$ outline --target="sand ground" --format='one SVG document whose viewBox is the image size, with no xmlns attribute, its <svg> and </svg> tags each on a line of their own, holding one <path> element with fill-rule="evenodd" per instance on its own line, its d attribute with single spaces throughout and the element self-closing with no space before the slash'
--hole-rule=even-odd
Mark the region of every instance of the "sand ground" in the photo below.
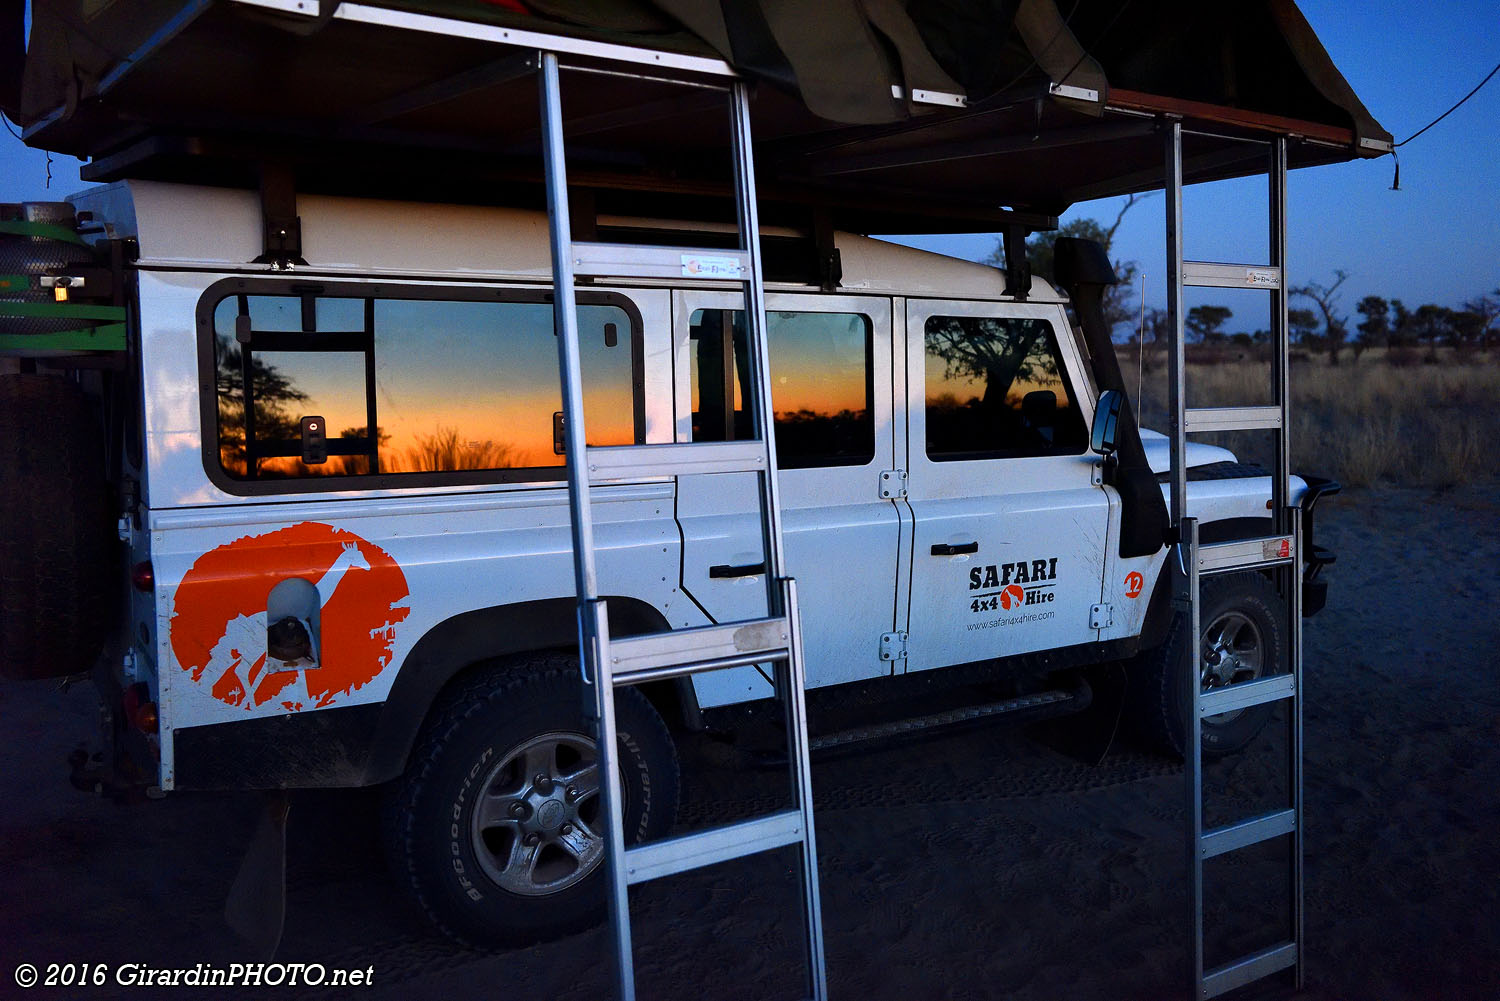
<svg viewBox="0 0 1500 1001">
<path fill-rule="evenodd" d="M 1447 491 L 1367 490 L 1324 505 L 1318 540 L 1338 551 L 1329 606 L 1307 629 L 1305 942 L 1312 999 L 1500 998 L 1500 574 L 1500 482 Z M 1015 728 L 988 726 L 814 764 L 829 981 L 833 998 L 1158 998 L 1180 996 L 1186 960 L 1184 786 L 1179 765 L 1125 745 L 1098 768 L 1076 763 Z M 90 729 L 91 692 L 42 683 L 0 685 L 0 723 L 10 738 L 0 776 L 0 997 L 152 997 L 158 992 L 107 987 L 19 990 L 12 977 L 16 964 L 139 962 L 163 968 L 244 958 L 220 914 L 257 803 L 246 796 L 179 796 L 131 808 L 98 801 L 67 788 L 64 755 Z M 347 992 L 355 997 L 596 999 L 610 994 L 602 933 L 491 955 L 451 946 L 410 913 L 382 871 L 368 794 L 299 796 L 291 818 L 288 925 L 278 959 L 374 970 L 374 987 Z M 642 998 L 791 998 L 798 993 L 800 943 L 790 857 L 774 853 L 637 890 L 637 969 Z M 1287 865 L 1275 843 L 1209 863 L 1210 964 L 1276 941 Z M 738 751 L 705 739 L 684 747 L 689 825 L 762 807 L 778 798 L 773 772 L 730 786 Z M 1277 805 L 1286 745 L 1270 733 L 1249 752 L 1207 768 L 1209 823 Z M 177 989 L 163 996 L 343 997 L 341 992 L 286 988 L 243 991 Z"/>
</svg>

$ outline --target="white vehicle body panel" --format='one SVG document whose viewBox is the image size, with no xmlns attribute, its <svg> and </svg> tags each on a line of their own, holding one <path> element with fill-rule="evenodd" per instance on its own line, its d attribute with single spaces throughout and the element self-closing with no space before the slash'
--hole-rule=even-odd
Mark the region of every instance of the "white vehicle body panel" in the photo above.
<svg viewBox="0 0 1500 1001">
<path fill-rule="evenodd" d="M 415 644 L 441 623 L 469 611 L 573 597 L 567 492 L 562 480 L 364 485 L 345 475 L 335 489 L 250 492 L 209 476 L 219 432 L 203 422 L 217 388 L 199 353 L 213 332 L 200 316 L 206 292 L 229 279 L 253 295 L 268 282 L 309 281 L 331 294 L 374 295 L 369 288 L 538 293 L 551 278 L 545 217 L 515 210 L 403 204 L 317 196 L 298 198 L 310 268 L 291 276 L 248 263 L 260 252 L 260 209 L 253 193 L 131 182 L 101 188 L 78 199 L 116 235 L 139 238 L 138 303 L 144 427 L 143 514 L 132 553 L 154 564 L 154 591 L 134 602 L 139 675 L 154 681 L 161 719 L 161 785 L 174 786 L 174 734 L 181 729 L 385 702 Z M 1098 458 L 1088 454 L 934 462 L 926 456 L 923 323 L 931 315 L 1039 318 L 1052 323 L 1068 385 L 1089 424 L 1096 394 L 1058 293 L 1036 278 L 1028 302 L 1008 300 L 996 269 L 840 233 L 845 278 L 839 294 L 782 286 L 767 297 L 770 311 L 859 314 L 869 319 L 873 456 L 866 462 L 782 470 L 780 480 L 789 571 L 799 579 L 809 688 L 1137 635 L 1166 554 L 1119 560 L 1120 497 L 1098 481 Z M 676 628 L 755 617 L 765 612 L 763 575 L 713 576 L 711 567 L 753 565 L 763 560 L 749 473 L 653 479 L 593 491 L 602 593 L 639 600 Z M 689 321 L 694 309 L 738 309 L 738 292 L 678 291 L 665 282 L 589 288 L 628 299 L 641 320 L 639 385 L 645 442 L 688 441 L 693 431 Z M 1269 479 L 1194 482 L 1188 510 L 1203 521 L 1264 516 Z M 709 708 L 769 696 L 772 688 L 756 668 L 743 668 L 693 678 L 698 703 Z M 267 622 L 295 604 L 315 635 L 314 660 L 292 665 L 269 656 Z M 1010 609 L 976 610 L 978 599 L 997 600 L 1011 582 L 1053 597 Z M 907 658 L 881 659 L 881 635 L 908 632 Z M 1193 445 L 1190 466 L 1233 459 L 1225 450 Z M 882 472 L 905 473 L 906 496 L 881 496 Z M 1165 468 L 1164 441 L 1142 432 L 1153 467 Z M 338 637 L 369 654 L 356 670 L 342 656 Z M 976 553 L 933 556 L 931 546 L 970 542 Z M 1114 614 L 1103 630 L 1091 626 L 1091 608 L 1102 601 Z"/>
<path fill-rule="evenodd" d="M 894 502 L 879 496 L 879 476 L 894 460 L 891 372 L 892 319 L 890 298 L 879 296 L 769 294 L 767 312 L 859 313 L 870 320 L 875 440 L 873 457 L 863 464 L 780 471 L 784 542 L 788 572 L 798 580 L 807 676 L 812 687 L 890 674 L 891 665 L 879 657 L 879 635 L 893 629 L 900 515 Z M 719 622 L 766 615 L 764 576 L 759 575 L 714 579 L 710 567 L 755 565 L 764 561 L 753 474 L 719 474 L 678 478 L 678 516 L 684 535 L 683 588 Z M 773 694 L 764 674 L 753 667 L 693 676 L 700 705 L 710 707 Z M 741 309 L 743 297 L 735 293 L 677 293 L 674 300 L 680 400 L 688 399 L 688 322 L 696 309 Z"/>
<path fill-rule="evenodd" d="M 1067 321 L 1059 306 L 1040 304 L 979 304 L 954 300 L 908 299 L 906 311 L 909 499 L 914 525 L 907 671 L 915 671 L 1089 642 L 1098 636 L 1089 626 L 1089 608 L 1098 601 L 1108 514 L 1106 492 L 1092 481 L 1096 457 L 1084 455 L 933 461 L 927 455 L 924 325 L 931 316 L 997 316 L 1033 318 L 1051 322 L 1068 372 L 1082 371 L 1074 342 L 1064 335 Z M 1074 377 L 1071 384 L 1085 414 L 1092 415 L 1094 401 L 1085 379 Z M 976 553 L 934 554 L 934 546 L 976 546 Z"/>
</svg>

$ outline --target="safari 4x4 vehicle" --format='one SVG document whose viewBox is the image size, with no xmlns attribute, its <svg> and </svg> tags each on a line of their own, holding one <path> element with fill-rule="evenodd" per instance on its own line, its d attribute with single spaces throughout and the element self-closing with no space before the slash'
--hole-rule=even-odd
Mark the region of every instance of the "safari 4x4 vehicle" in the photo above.
<svg viewBox="0 0 1500 1001">
<path fill-rule="evenodd" d="M 598 787 L 580 714 L 568 518 L 544 218 L 519 211 L 304 197 L 299 204 L 309 266 L 289 276 L 254 265 L 261 225 L 253 193 L 135 181 L 92 190 L 72 203 L 91 229 L 132 244 L 128 310 L 137 331 L 127 369 L 65 373 L 78 359 L 55 359 L 4 377 L 6 667 L 32 676 L 86 670 L 119 587 L 103 537 L 105 471 L 126 502 L 118 526 L 132 585 L 122 627 L 111 632 L 105 688 L 118 729 L 161 790 L 394 784 L 402 822 L 388 833 L 437 919 L 470 935 L 566 927 L 575 910 L 570 893 L 600 859 L 590 811 Z M 1078 667 L 1131 657 L 1139 724 L 1181 751 L 1173 681 L 1187 638 L 1174 626 L 1163 566 L 1165 439 L 1143 433 L 1147 472 L 1122 459 L 1110 474 L 1089 445 L 1099 392 L 1061 295 L 1038 277 L 1020 302 L 998 270 L 840 232 L 840 290 L 773 282 L 766 302 L 788 564 L 800 583 L 808 687 L 842 687 L 981 662 L 994 678 L 1024 681 L 1019 707 L 1081 705 Z M 580 296 L 586 416 L 594 445 L 726 440 L 745 424 L 740 388 L 743 335 L 737 292 L 605 283 Z M 748 474 L 703 474 L 598 489 L 595 500 L 601 581 L 617 629 L 683 628 L 765 615 L 759 530 Z M 648 836 L 670 825 L 678 793 L 672 729 L 700 727 L 705 711 L 769 697 L 770 683 L 752 666 L 641 688 L 622 702 L 632 831 Z M 1209 687 L 1278 672 L 1286 628 L 1268 580 L 1253 572 L 1215 580 L 1202 615 Z M 1193 446 L 1190 501 L 1206 536 L 1253 535 L 1270 498 L 1269 476 L 1247 476 L 1223 448 Z M 458 844 L 501 893 L 449 899 L 426 888 L 446 875 L 448 845 L 431 835 L 476 794 Z M 1205 750 L 1242 748 L 1264 724 L 1269 704 L 1208 723 Z M 28 205 L 16 211 L 70 247 L 67 206 Z M 1326 483 L 1297 484 L 1307 518 Z M 1145 473 L 1146 489 L 1127 492 L 1107 481 Z M 538 835 L 545 850 L 531 863 L 524 842 Z M 449 260 L 489 262 L 452 275 Z"/>
<path fill-rule="evenodd" d="M 64 202 L 4 206 L 0 399 L 2 655 L 7 676 L 93 675 L 104 698 L 109 754 L 74 762 L 81 785 L 162 791 L 386 786 L 386 839 L 402 879 L 436 924 L 469 941 L 517 941 L 558 934 L 590 920 L 601 904 L 600 769 L 581 707 L 576 608 L 546 213 L 536 210 L 533 64 L 494 60 L 493 32 L 375 60 L 397 14 L 347 5 L 315 25 L 283 4 L 202 4 L 153 35 L 113 74 L 63 76 L 65 113 L 32 116 L 30 142 L 102 155 L 89 176 L 109 182 Z M 769 87 L 755 98 L 772 150 L 764 248 L 770 379 L 787 567 L 798 583 L 807 686 L 822 707 L 905 697 L 922 679 L 983 679 L 1009 686 L 1000 702 L 914 721 L 1082 710 L 1101 666 L 1127 664 L 1129 721 L 1161 746 L 1183 752 L 1190 653 L 1200 643 L 1206 689 L 1284 673 L 1290 648 L 1285 595 L 1258 570 L 1204 580 L 1200 635 L 1189 635 L 1168 582 L 1167 439 L 1135 428 L 1100 301 L 1114 274 L 1097 244 L 1058 240 L 1055 285 L 1027 273 L 1020 245 L 1071 200 L 1161 184 L 1160 122 L 1209 119 L 1231 133 L 1285 132 L 1289 119 L 1162 96 L 1107 88 L 1100 64 L 1027 2 L 1015 91 L 994 91 L 983 115 L 908 76 L 869 108 L 843 108 L 801 74 L 804 105 Z M 578 291 L 585 424 L 591 446 L 730 441 L 747 437 L 746 325 L 739 282 L 703 282 L 712 254 L 682 263 L 697 279 L 599 277 Z M 592 491 L 600 586 L 615 637 L 764 617 L 766 561 L 751 472 L 646 477 Z M 658 837 L 672 825 L 679 792 L 674 737 L 773 694 L 758 664 L 639 685 L 618 696 L 624 826 L 630 840 Z M 648 158 L 630 178 L 583 181 L 574 228 L 621 243 L 719 246 L 723 180 L 656 173 Z M 420 141 L 471 125 L 482 107 L 487 125 L 520 138 L 505 162 L 531 165 L 482 187 L 457 154 L 448 167 L 487 196 L 401 201 L 355 195 L 416 185 L 431 167 L 424 155 L 392 167 L 389 132 L 360 130 L 396 118 Z M 1188 445 L 1187 505 L 1205 541 L 1268 535 L 1273 479 L 1219 447 Z M 584 74 L 579 92 L 612 108 L 573 119 L 601 150 L 611 136 L 722 147 L 720 126 L 698 128 L 700 99 L 616 97 L 617 80 Z M 302 130 L 298 167 L 200 128 L 202 101 L 246 93 L 339 125 L 326 149 Z M 1294 164 L 1348 159 L 1369 114 L 1312 71 L 1268 109 L 1299 118 Z M 838 230 L 838 219 L 863 232 L 1004 231 L 1008 266 L 995 270 Z M 1314 503 L 1336 485 L 1303 476 L 1284 492 L 1302 518 L 1305 615 L 1323 606 L 1325 553 L 1310 544 Z M 1251 742 L 1273 709 L 1265 702 L 1205 719 L 1202 750 L 1226 754 Z M 1328 61 L 1298 16 L 1261 32 L 1293 79 L 1293 54 Z M 980 169 L 939 175 L 947 198 L 902 200 L 910 166 L 945 157 Z M 183 53 L 256 51 L 286 72 L 244 77 L 253 59 L 204 76 Z M 1190 180 L 1249 171 L 1214 140 L 1184 161 Z M 132 101 L 172 128 L 142 137 Z M 704 54 L 657 57 L 690 76 Z M 830 745 L 884 730 L 877 726 L 820 735 Z M 1108 156 L 1074 153 L 1086 131 Z M 244 162 L 259 170 L 260 193 L 245 186 Z M 577 43 L 581 65 L 609 48 Z M 908 140 L 936 126 L 945 145 Z"/>
</svg>

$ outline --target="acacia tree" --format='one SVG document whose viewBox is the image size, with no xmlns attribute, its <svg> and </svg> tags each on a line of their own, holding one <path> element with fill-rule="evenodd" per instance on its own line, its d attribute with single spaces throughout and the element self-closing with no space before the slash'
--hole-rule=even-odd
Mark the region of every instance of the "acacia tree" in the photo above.
<svg viewBox="0 0 1500 1001">
<path fill-rule="evenodd" d="M 1318 318 L 1312 310 L 1299 308 L 1288 309 L 1288 318 L 1289 332 L 1292 340 L 1300 344 L 1307 344 L 1314 339 L 1318 324 Z"/>
<path fill-rule="evenodd" d="M 1170 318 L 1168 312 L 1164 309 L 1153 307 L 1145 310 L 1142 325 L 1142 338 L 1145 343 L 1154 344 L 1160 344 L 1166 341 L 1169 334 Z"/>
<path fill-rule="evenodd" d="M 1455 339 L 1456 331 L 1453 310 L 1434 304 L 1428 303 L 1421 306 L 1410 315 L 1409 326 L 1412 335 L 1418 341 L 1427 345 L 1426 361 L 1432 362 L 1437 360 L 1437 346 L 1439 341 Z"/>
<path fill-rule="evenodd" d="M 1364 318 L 1357 326 L 1360 337 L 1353 343 L 1356 362 L 1362 349 L 1387 344 L 1391 336 L 1391 327 L 1389 319 L 1390 305 L 1385 298 L 1374 295 L 1367 295 L 1360 300 L 1355 309 Z"/>
<path fill-rule="evenodd" d="M 1220 328 L 1233 314 L 1228 307 L 1217 305 L 1200 305 L 1190 309 L 1184 320 L 1185 331 L 1195 340 L 1201 343 L 1216 343 L 1224 338 Z"/>
<path fill-rule="evenodd" d="M 1391 309 L 1393 316 L 1393 321 L 1390 336 L 1390 343 L 1394 346 L 1408 347 L 1414 342 L 1415 336 L 1413 328 L 1413 315 L 1399 298 L 1392 298 L 1391 303 Z"/>
<path fill-rule="evenodd" d="M 1477 323 L 1476 339 L 1479 346 L 1486 350 L 1490 349 L 1500 333 L 1500 287 L 1491 293 L 1474 297 L 1464 302 L 1463 309 L 1475 316 Z"/>
<path fill-rule="evenodd" d="M 1335 279 L 1328 287 L 1316 282 L 1289 289 L 1291 295 L 1312 299 L 1322 315 L 1324 327 L 1324 344 L 1327 348 L 1331 365 L 1337 365 L 1339 352 L 1347 336 L 1347 315 L 1339 313 L 1337 291 L 1348 277 L 1348 272 L 1342 269 L 1334 271 Z"/>
<path fill-rule="evenodd" d="M 218 433 L 221 462 L 227 467 L 248 470 L 248 455 L 246 446 L 243 348 L 231 338 L 219 337 L 217 388 Z M 251 386 L 254 402 L 253 418 L 257 440 L 285 441 L 296 438 L 300 433 L 297 419 L 289 410 L 290 405 L 307 401 L 308 395 L 297 387 L 290 377 L 257 357 L 251 356 Z"/>
<path fill-rule="evenodd" d="M 1017 380 L 1029 381 L 1041 376 L 1056 376 L 1056 363 L 1050 351 L 1034 351 L 1047 327 L 1046 321 L 1005 319 L 988 317 L 933 317 L 928 323 L 926 334 L 928 351 L 945 361 L 945 379 L 982 379 L 985 387 L 983 397 L 977 401 L 983 413 L 994 414 L 1005 406 L 1011 387 Z"/>
</svg>

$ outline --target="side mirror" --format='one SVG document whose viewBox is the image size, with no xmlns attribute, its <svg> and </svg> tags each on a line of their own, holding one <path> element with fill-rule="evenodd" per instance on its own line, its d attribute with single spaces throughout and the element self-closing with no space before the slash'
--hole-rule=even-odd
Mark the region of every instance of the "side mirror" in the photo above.
<svg viewBox="0 0 1500 1001">
<path fill-rule="evenodd" d="M 1093 424 L 1091 447 L 1092 451 L 1103 456 L 1109 456 L 1116 450 L 1119 419 L 1124 402 L 1123 394 L 1113 390 L 1107 390 L 1100 394 Z"/>
</svg>

